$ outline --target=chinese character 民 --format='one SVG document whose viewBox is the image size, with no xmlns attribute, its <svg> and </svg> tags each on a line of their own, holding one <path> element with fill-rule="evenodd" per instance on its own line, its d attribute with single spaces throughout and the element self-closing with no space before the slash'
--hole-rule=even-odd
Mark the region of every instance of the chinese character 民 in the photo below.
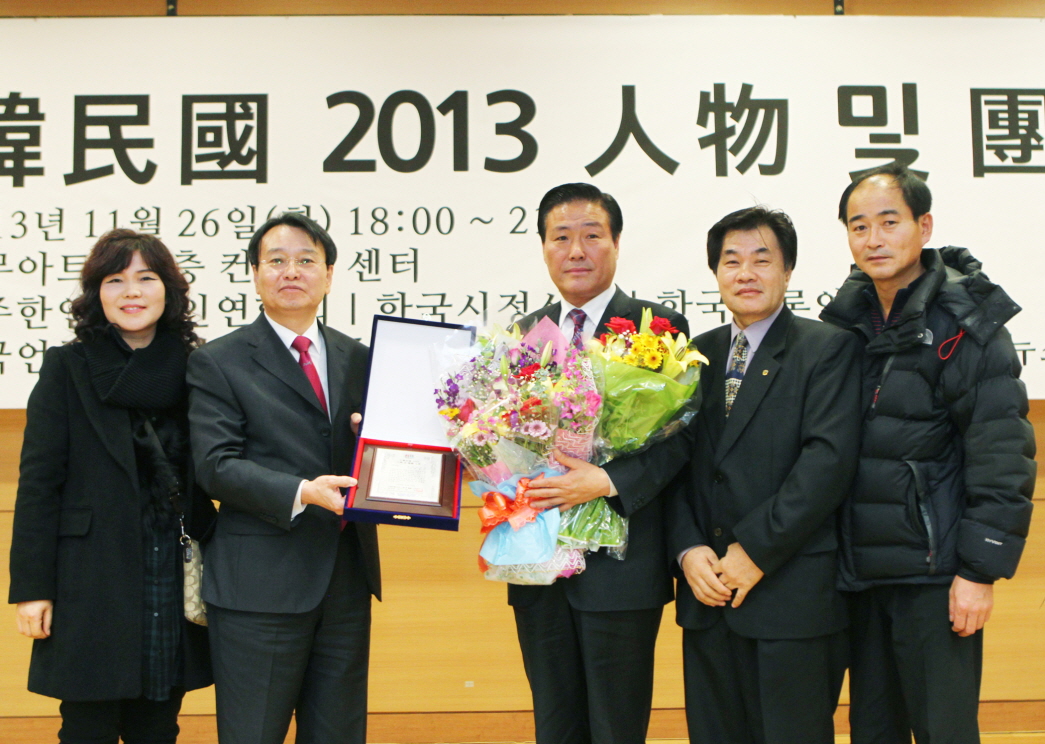
<svg viewBox="0 0 1045 744">
<path fill-rule="evenodd" d="M 148 159 L 140 171 L 130 159 L 129 149 L 153 149 L 153 138 L 126 139 L 122 130 L 123 126 L 144 126 L 149 124 L 149 95 L 84 96 L 76 95 L 74 101 L 73 172 L 64 175 L 66 186 L 111 175 L 115 172 L 111 164 L 89 169 L 86 165 L 87 151 L 94 149 L 111 150 L 122 170 L 132 182 L 140 185 L 149 182 L 156 172 L 157 165 Z M 106 127 L 109 136 L 100 138 L 88 138 L 88 128 Z M 89 114 L 89 108 L 96 109 L 102 107 L 114 109 L 105 114 Z M 133 107 L 134 113 L 119 113 Z"/>
</svg>

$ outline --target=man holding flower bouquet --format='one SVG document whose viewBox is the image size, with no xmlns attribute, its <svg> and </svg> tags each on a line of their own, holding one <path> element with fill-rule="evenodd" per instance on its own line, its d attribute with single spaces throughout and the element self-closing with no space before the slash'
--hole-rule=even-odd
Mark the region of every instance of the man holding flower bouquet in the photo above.
<svg viewBox="0 0 1045 744">
<path fill-rule="evenodd" d="M 615 460 L 601 468 L 557 450 L 556 460 L 569 470 L 566 475 L 531 481 L 527 489 L 535 508 L 569 508 L 604 496 L 616 513 L 629 518 L 627 548 L 623 561 L 602 550 L 588 555 L 586 571 L 545 586 L 509 585 L 508 601 L 514 608 L 522 655 L 533 695 L 537 744 L 643 744 L 646 736 L 652 700 L 654 649 L 664 604 L 672 600 L 672 587 L 664 545 L 662 499 L 656 498 L 660 489 L 683 464 L 688 446 L 679 435 L 649 450 L 658 467 L 649 467 L 645 456 Z M 613 197 L 586 183 L 557 186 L 543 197 L 538 212 L 538 228 L 550 276 L 563 299 L 523 318 L 518 324 L 524 332 L 546 317 L 557 323 L 565 338 L 578 347 L 595 335 L 622 330 L 612 323 L 627 322 L 633 331 L 641 323 L 644 308 L 674 332 L 689 333 L 685 317 L 661 305 L 631 298 L 613 285 L 622 226 L 621 210 Z"/>
<path fill-rule="evenodd" d="M 691 742 L 781 744 L 834 744 L 833 717 L 845 669 L 847 618 L 844 597 L 835 589 L 837 553 L 836 514 L 856 471 L 860 430 L 858 349 L 854 335 L 820 322 L 796 317 L 783 302 L 797 254 L 797 238 L 791 220 L 782 212 L 755 207 L 731 213 L 708 231 L 708 262 L 733 321 L 695 339 L 710 361 L 702 381 L 704 404 L 690 428 L 695 443 L 687 472 L 671 495 L 670 546 L 683 571 L 678 584 L 677 621 L 683 628 L 686 707 Z"/>
</svg>

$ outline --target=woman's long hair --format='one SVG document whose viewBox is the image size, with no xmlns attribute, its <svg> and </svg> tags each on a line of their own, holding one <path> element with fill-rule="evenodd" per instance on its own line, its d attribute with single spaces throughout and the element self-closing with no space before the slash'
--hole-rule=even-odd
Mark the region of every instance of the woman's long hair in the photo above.
<svg viewBox="0 0 1045 744">
<path fill-rule="evenodd" d="M 74 322 L 74 332 L 78 340 L 87 341 L 99 338 L 106 332 L 111 324 L 105 315 L 100 298 L 100 287 L 105 277 L 122 272 L 132 261 L 134 253 L 139 252 L 148 268 L 159 276 L 165 288 L 165 309 L 157 325 L 180 338 L 188 351 L 203 343 L 194 332 L 196 324 L 192 319 L 188 295 L 189 285 L 168 249 L 158 237 L 125 229 L 116 229 L 102 235 L 92 249 L 81 270 L 81 294 L 71 302 L 71 312 Z"/>
</svg>

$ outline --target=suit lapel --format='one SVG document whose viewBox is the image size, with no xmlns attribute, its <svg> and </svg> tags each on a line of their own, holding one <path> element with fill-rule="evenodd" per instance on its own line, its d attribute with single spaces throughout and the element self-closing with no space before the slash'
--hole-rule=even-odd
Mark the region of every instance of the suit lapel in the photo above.
<svg viewBox="0 0 1045 744">
<path fill-rule="evenodd" d="M 606 325 L 613 317 L 622 317 L 630 319 L 638 326 L 641 319 L 641 306 L 637 305 L 630 297 L 617 287 L 596 329 L 596 336 L 609 330 Z"/>
<path fill-rule="evenodd" d="M 340 338 L 326 332 L 326 328 L 321 324 L 320 329 L 325 341 L 327 353 L 327 369 L 330 417 L 333 422 L 344 403 L 343 394 L 346 388 L 345 374 L 348 367 L 347 360 L 349 352 L 345 345 L 343 345 Z"/>
<path fill-rule="evenodd" d="M 119 466 L 126 471 L 132 482 L 136 487 L 138 482 L 129 410 L 103 404 L 94 389 L 90 379 L 86 364 L 80 357 L 76 357 L 77 363 L 70 365 L 74 382 L 86 415 L 101 441 Z"/>
<path fill-rule="evenodd" d="M 534 312 L 534 325 L 546 316 L 554 322 L 559 325 L 561 312 L 561 302 L 556 302 Z"/>
<path fill-rule="evenodd" d="M 724 371 L 725 359 L 729 352 L 730 332 L 728 325 L 712 331 L 708 338 L 707 348 L 700 348 L 701 352 L 706 354 L 710 364 L 701 369 L 700 383 L 702 398 L 702 414 L 700 418 L 704 423 L 709 442 L 718 442 L 725 424 L 724 399 Z"/>
<path fill-rule="evenodd" d="M 252 325 L 253 337 L 251 342 L 254 347 L 252 357 L 255 362 L 293 390 L 312 406 L 322 412 L 322 408 L 310 382 L 290 351 L 283 343 L 262 313 Z M 328 356 L 328 376 L 331 365 Z M 328 378 L 328 385 L 333 391 L 333 386 Z"/>
<path fill-rule="evenodd" d="M 716 463 L 720 462 L 742 433 L 761 404 L 780 368 L 780 363 L 777 357 L 784 351 L 786 338 L 794 316 L 786 306 L 768 331 L 753 358 L 749 359 L 743 381 L 723 430 L 716 453 Z M 724 391 L 723 382 L 721 394 L 724 402 Z"/>
</svg>

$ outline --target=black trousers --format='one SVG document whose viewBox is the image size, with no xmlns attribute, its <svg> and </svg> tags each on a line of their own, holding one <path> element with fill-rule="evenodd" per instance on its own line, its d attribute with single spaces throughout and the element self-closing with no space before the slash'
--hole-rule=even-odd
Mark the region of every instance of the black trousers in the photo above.
<svg viewBox="0 0 1045 744">
<path fill-rule="evenodd" d="M 327 595 L 316 609 L 306 613 L 294 614 L 246 612 L 207 605 L 216 698 L 218 732 L 220 744 L 283 744 L 293 714 L 297 722 L 297 744 L 365 744 L 371 607 L 364 567 L 354 530 L 345 530 L 340 537 L 336 562 Z"/>
<path fill-rule="evenodd" d="M 645 744 L 652 701 L 655 644 L 664 608 L 586 613 L 570 606 L 561 580 L 540 592 L 540 598 L 531 605 L 514 607 L 518 635 L 525 668 L 533 696 L 537 744 Z"/>
<path fill-rule="evenodd" d="M 917 744 L 979 744 L 978 713 L 982 658 L 983 630 L 965 638 L 952 631 L 948 613 L 950 585 L 895 585 L 876 587 L 850 596 L 851 629 L 850 708 L 851 740 L 854 744 L 910 744 L 912 731 Z"/>
<path fill-rule="evenodd" d="M 185 690 L 173 688 L 169 699 L 165 701 L 154 701 L 143 698 L 111 701 L 92 701 L 86 702 L 62 701 L 60 705 L 62 724 L 59 734 L 61 744 L 117 744 L 121 739 L 126 744 L 174 744 L 180 730 L 177 721 Z"/>
<path fill-rule="evenodd" d="M 846 643 L 845 632 L 807 639 L 766 640 L 741 637 L 730 629 L 724 617 L 706 630 L 683 629 L 684 678 L 687 722 L 691 744 L 835 744 L 833 715 L 836 708 L 845 672 Z"/>
</svg>

